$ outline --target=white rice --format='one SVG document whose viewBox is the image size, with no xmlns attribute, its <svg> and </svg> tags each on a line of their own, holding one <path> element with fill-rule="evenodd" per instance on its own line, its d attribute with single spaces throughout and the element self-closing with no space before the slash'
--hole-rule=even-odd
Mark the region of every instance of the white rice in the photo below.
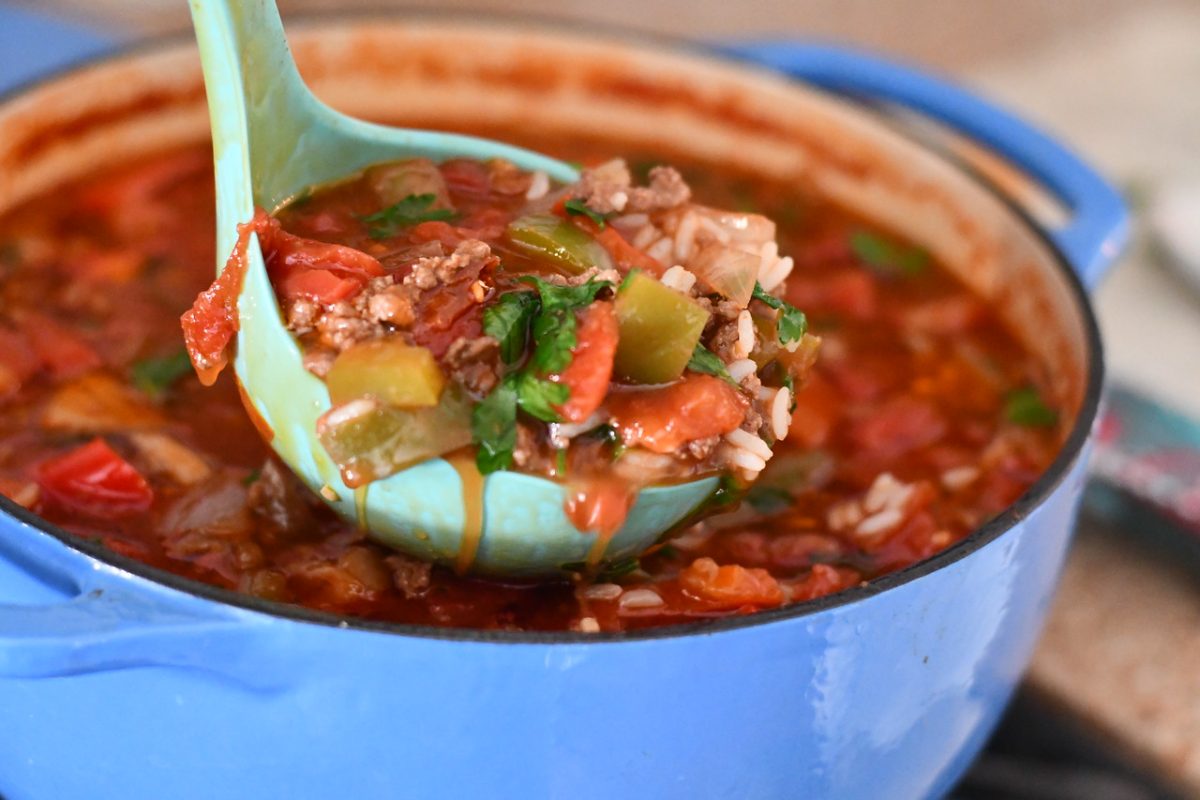
<svg viewBox="0 0 1200 800">
<path fill-rule="evenodd" d="M 539 170 L 533 173 L 530 185 L 525 196 L 527 200 L 536 200 L 545 196 L 548 192 L 550 188 L 550 182 L 547 173 Z"/>
<path fill-rule="evenodd" d="M 589 586 L 585 589 L 583 594 L 586 599 L 600 601 L 613 600 L 621 596 L 623 590 L 621 586 L 611 583 L 600 583 Z"/>
<path fill-rule="evenodd" d="M 954 468 L 945 471 L 941 474 L 940 479 L 941 483 L 947 490 L 954 491 L 958 491 L 968 486 L 977 480 L 980 475 L 980 470 L 976 467 L 968 465 L 960 467 Z"/>
<path fill-rule="evenodd" d="M 890 473 L 884 472 L 876 477 L 863 501 L 863 507 L 867 513 L 873 514 L 886 509 L 901 509 L 908 500 L 912 493 L 913 487 L 898 480 Z"/>
<path fill-rule="evenodd" d="M 585 617 L 579 620 L 579 631 L 585 633 L 599 633 L 601 629 L 597 620 L 593 617 Z"/>
<path fill-rule="evenodd" d="M 734 381 L 740 384 L 746 377 L 757 372 L 758 366 L 753 360 L 746 358 L 737 360 L 727 365 L 728 372 Z"/>
<path fill-rule="evenodd" d="M 670 540 L 670 544 L 679 550 L 690 551 L 698 550 L 705 545 L 715 532 L 712 528 L 705 526 L 697 526 L 691 530 Z"/>
<path fill-rule="evenodd" d="M 675 258 L 682 262 L 686 262 L 692 253 L 696 231 L 698 226 L 696 214 L 691 213 L 684 214 L 675 231 L 674 252 Z"/>
<path fill-rule="evenodd" d="M 759 280 L 762 281 L 766 276 L 770 269 L 779 258 L 777 241 L 772 240 L 768 240 L 761 245 L 758 254 L 760 257 L 760 265 L 758 275 Z"/>
<path fill-rule="evenodd" d="M 696 276 L 692 273 L 679 265 L 675 265 L 666 270 L 661 278 L 661 282 L 668 287 L 685 294 L 689 294 L 697 280 Z"/>
<path fill-rule="evenodd" d="M 738 448 L 732 448 L 730 452 L 729 460 L 735 466 L 752 473 L 757 473 L 762 471 L 766 465 L 766 461 L 757 455 L 746 450 Z"/>
<path fill-rule="evenodd" d="M 612 206 L 618 212 L 623 211 L 628 201 L 628 196 L 625 192 L 619 191 L 612 194 L 609 199 Z"/>
<path fill-rule="evenodd" d="M 738 339 L 734 349 L 734 355 L 740 359 L 747 358 L 753 351 L 755 344 L 755 331 L 752 316 L 748 310 L 742 310 L 739 314 L 737 322 Z"/>
<path fill-rule="evenodd" d="M 629 230 L 639 230 L 647 226 L 650 220 L 648 215 L 644 213 L 631 213 L 616 218 L 612 220 L 612 224 L 616 227 Z"/>
<path fill-rule="evenodd" d="M 760 386 L 757 392 L 757 399 L 765 404 L 775 396 L 776 390 L 775 388 L 767 386 Z"/>
<path fill-rule="evenodd" d="M 646 254 L 658 261 L 662 262 L 670 260 L 673 250 L 673 241 L 668 237 L 663 237 L 649 246 L 642 249 Z"/>
<path fill-rule="evenodd" d="M 772 431 L 776 439 L 782 441 L 787 437 L 792 419 L 791 406 L 791 391 L 785 387 L 777 391 L 770 405 L 770 416 L 772 427 Z"/>
<path fill-rule="evenodd" d="M 619 605 L 622 610 L 632 610 L 657 607 L 664 604 L 662 597 L 650 589 L 635 589 L 623 593 L 620 598 Z"/>
<path fill-rule="evenodd" d="M 790 256 L 775 259 L 770 265 L 761 271 L 759 281 L 765 291 L 771 292 L 783 283 L 790 274 L 794 266 L 794 261 Z"/>
<path fill-rule="evenodd" d="M 832 506 L 828 511 L 826 520 L 829 527 L 836 531 L 842 531 L 852 527 L 862 520 L 863 516 L 862 509 L 856 501 L 845 501 Z"/>
<path fill-rule="evenodd" d="M 659 236 L 659 232 L 657 228 L 650 224 L 646 224 L 637 231 L 633 236 L 631 240 L 631 245 L 638 249 L 644 249 L 650 246 Z"/>
<path fill-rule="evenodd" d="M 863 537 L 873 537 L 894 529 L 904 520 L 904 514 L 899 509 L 887 508 L 861 521 L 855 529 L 855 535 Z"/>
<path fill-rule="evenodd" d="M 771 449 L 760 437 L 745 430 L 737 429 L 725 435 L 725 439 L 736 448 L 748 452 L 757 456 L 764 461 L 771 459 L 772 453 Z"/>
</svg>

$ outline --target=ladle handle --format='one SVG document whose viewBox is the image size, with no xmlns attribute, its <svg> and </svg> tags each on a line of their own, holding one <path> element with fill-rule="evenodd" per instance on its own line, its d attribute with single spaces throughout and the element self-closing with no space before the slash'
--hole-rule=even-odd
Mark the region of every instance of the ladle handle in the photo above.
<svg viewBox="0 0 1200 800">
<path fill-rule="evenodd" d="M 1129 215 L 1125 203 L 1115 188 L 1073 153 L 1052 138 L 1004 110 L 947 81 L 894 62 L 842 47 L 786 41 L 759 41 L 720 46 L 721 52 L 763 65 L 831 91 L 871 101 L 896 104 L 947 125 L 990 149 L 1033 177 L 1066 206 L 1071 218 L 1062 226 L 1044 226 L 1044 231 L 1089 289 L 1095 287 L 1128 239 Z"/>
</svg>

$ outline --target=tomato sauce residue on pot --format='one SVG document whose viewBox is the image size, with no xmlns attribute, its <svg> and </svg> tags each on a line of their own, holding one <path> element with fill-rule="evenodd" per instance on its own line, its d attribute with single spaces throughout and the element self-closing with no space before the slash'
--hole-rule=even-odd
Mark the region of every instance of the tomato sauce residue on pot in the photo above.
<svg viewBox="0 0 1200 800">
<path fill-rule="evenodd" d="M 375 620 L 484 629 L 617 631 L 744 614 L 828 595 L 920 561 L 960 540 L 1013 502 L 1032 485 L 1059 450 L 1065 426 L 1061 411 L 1044 392 L 1048 377 L 987 306 L 909 243 L 814 200 L 798 189 L 657 153 L 628 159 L 635 176 L 666 160 L 680 166 L 697 202 L 762 215 L 778 222 L 778 247 L 796 263 L 777 297 L 808 314 L 810 333 L 822 339 L 819 359 L 805 348 L 770 354 L 780 365 L 753 376 L 754 402 L 711 375 L 688 375 L 652 393 L 610 394 L 611 422 L 588 437 L 576 437 L 565 460 L 551 448 L 529 447 L 523 470 L 575 479 L 569 512 L 583 530 L 612 530 L 630 496 L 577 467 L 602 458 L 614 474 L 650 474 L 687 443 L 729 436 L 748 412 L 790 414 L 789 432 L 746 495 L 637 559 L 579 564 L 577 579 L 531 585 L 467 577 L 474 551 L 467 546 L 451 567 L 431 566 L 373 543 L 358 524 L 341 520 L 276 461 L 244 407 L 229 370 L 204 389 L 191 369 L 178 319 L 213 280 L 212 175 L 200 148 L 117 169 L 19 208 L 0 221 L 0 492 L 46 519 L 115 552 L 191 578 L 266 599 Z M 381 276 L 369 260 L 349 272 L 311 270 L 311 246 L 285 237 L 320 240 L 330 220 L 317 202 L 270 234 L 272 280 L 294 296 L 337 297 Z M 420 297 L 416 310 L 434 321 L 418 342 L 437 362 L 459 338 L 479 336 L 484 321 L 453 294 Z M 219 366 L 237 325 L 225 314 L 229 290 L 211 297 L 211 312 L 190 328 L 189 342 L 211 370 Z M 589 231 L 615 262 L 663 281 L 674 259 L 655 259 L 653 242 L 611 238 L 612 224 Z M 462 218 L 423 220 L 378 253 L 364 252 L 386 272 L 395 251 L 461 236 Z M 467 166 L 442 167 L 451 201 L 495 188 L 506 177 Z M 594 165 L 620 146 L 529 141 L 523 143 Z M 597 331 L 594 347 L 605 358 L 607 319 L 579 317 L 579 330 Z M 559 412 L 570 421 L 595 408 L 581 391 L 578 409 L 560 404 Z M 793 369 L 806 377 L 773 409 Z M 468 226 L 477 234 L 491 223 L 481 209 Z M 703 395 L 688 416 L 671 412 Z M 591 374 L 556 377 L 589 386 Z M 497 259 L 512 258 L 496 234 Z"/>
</svg>

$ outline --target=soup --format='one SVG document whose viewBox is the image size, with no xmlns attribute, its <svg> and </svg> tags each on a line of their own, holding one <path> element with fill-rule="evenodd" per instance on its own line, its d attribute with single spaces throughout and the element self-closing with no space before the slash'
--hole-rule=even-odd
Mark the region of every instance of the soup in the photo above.
<svg viewBox="0 0 1200 800">
<path fill-rule="evenodd" d="M 235 382 L 226 373 L 208 390 L 191 374 L 177 319 L 213 277 L 212 178 L 207 150 L 196 148 L 112 172 L 17 210 L 0 224 L 0 491 L 51 522 L 142 561 L 189 577 L 273 600 L 368 619 L 485 629 L 616 631 L 748 613 L 826 595 L 922 560 L 959 540 L 1020 497 L 1049 463 L 1062 441 L 1059 414 L 1042 399 L 1043 371 L 985 306 L 919 249 L 807 196 L 797 187 L 766 182 L 704 164 L 683 164 L 684 175 L 700 203 L 762 214 L 779 222 L 779 249 L 796 262 L 779 295 L 806 314 L 811 332 L 822 339 L 821 358 L 796 391 L 789 434 L 743 499 L 732 489 L 713 500 L 729 508 L 681 531 L 646 555 L 557 582 L 522 584 L 473 579 L 379 547 L 330 511 L 273 458 L 243 409 Z M 594 164 L 612 155 L 612 145 L 562 153 L 562 142 L 526 144 Z M 638 154 L 629 164 L 643 174 L 670 155 Z"/>
</svg>

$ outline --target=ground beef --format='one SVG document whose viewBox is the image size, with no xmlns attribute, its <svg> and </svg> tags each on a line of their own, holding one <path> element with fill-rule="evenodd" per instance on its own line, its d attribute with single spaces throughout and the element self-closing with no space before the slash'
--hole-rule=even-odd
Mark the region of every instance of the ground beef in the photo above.
<svg viewBox="0 0 1200 800">
<path fill-rule="evenodd" d="M 382 324 L 366 319 L 365 300 L 361 295 L 350 301 L 341 301 L 330 306 L 317 322 L 316 329 L 319 334 L 321 344 L 339 352 L 346 350 L 358 343 L 381 337 L 385 332 Z"/>
<path fill-rule="evenodd" d="M 390 569 L 394 586 L 409 600 L 419 598 L 426 594 L 431 584 L 432 564 L 400 554 L 394 554 L 383 559 Z"/>
<path fill-rule="evenodd" d="M 686 445 L 685 449 L 688 455 L 698 460 L 703 460 L 709 457 L 714 451 L 721 440 L 721 436 L 713 436 L 705 438 L 697 439 L 690 442 Z"/>
<path fill-rule="evenodd" d="M 452 254 L 445 256 L 426 257 L 418 259 L 414 264 L 411 273 L 404 278 L 404 285 L 413 286 L 422 290 L 432 289 L 441 284 L 452 283 L 458 272 L 469 269 L 477 274 L 495 260 L 487 243 L 476 239 L 468 239 L 460 243 Z"/>
<path fill-rule="evenodd" d="M 287 321 L 287 328 L 299 334 L 308 333 L 313 329 L 321 312 L 321 308 L 319 304 L 308 298 L 301 297 L 293 300 L 288 304 L 285 310 L 285 317 Z"/>
<path fill-rule="evenodd" d="M 628 167 L 623 159 L 614 159 L 596 167 L 584 170 L 580 179 L 571 191 L 573 196 L 583 200 L 588 208 L 600 214 L 618 213 L 624 210 L 629 200 L 632 180 Z"/>
<path fill-rule="evenodd" d="M 531 465 L 534 456 L 538 451 L 536 434 L 528 425 L 517 423 L 517 439 L 513 455 L 513 462 L 518 467 L 527 467 Z"/>
<path fill-rule="evenodd" d="M 302 364 L 306 370 L 324 380 L 336 359 L 337 353 L 331 349 L 319 346 L 306 348 L 302 359 Z"/>
<path fill-rule="evenodd" d="M 691 197 L 691 190 L 679 172 L 673 168 L 664 166 L 656 166 L 649 171 L 649 186 L 636 188 L 630 191 L 628 199 L 628 210 L 636 212 L 650 212 L 674 208 L 688 202 Z"/>
<path fill-rule="evenodd" d="M 373 321 L 387 323 L 398 328 L 408 328 L 415 320 L 416 293 L 412 287 L 393 283 L 387 278 L 374 280 L 367 288 L 366 306 L 368 317 Z M 373 286 L 377 281 L 389 281 L 377 288 Z"/>
<path fill-rule="evenodd" d="M 739 338 L 738 324 L 734 322 L 719 323 L 709 341 L 707 348 L 728 364 L 738 359 L 735 353 Z"/>
<path fill-rule="evenodd" d="M 473 395 L 479 397 L 488 395 L 498 382 L 499 352 L 498 342 L 488 335 L 475 338 L 461 337 L 452 343 L 445 354 L 443 364 L 449 372 L 449 377 Z"/>
</svg>

